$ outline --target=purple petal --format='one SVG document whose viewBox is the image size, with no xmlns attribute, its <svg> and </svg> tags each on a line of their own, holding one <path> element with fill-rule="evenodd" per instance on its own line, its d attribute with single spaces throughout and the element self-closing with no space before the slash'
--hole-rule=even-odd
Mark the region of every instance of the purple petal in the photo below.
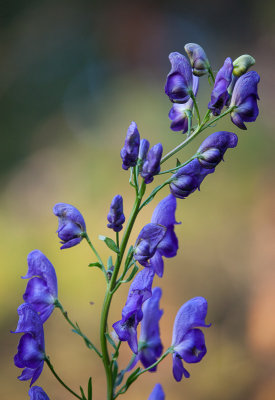
<svg viewBox="0 0 275 400">
<path fill-rule="evenodd" d="M 169 59 L 171 63 L 171 69 L 167 77 L 165 88 L 165 93 L 167 94 L 171 101 L 175 101 L 179 102 L 184 103 L 190 98 L 190 90 L 192 89 L 193 77 L 192 70 L 190 65 L 187 59 L 181 54 L 177 52 L 169 53 Z"/>
<path fill-rule="evenodd" d="M 174 347 L 176 353 L 180 354 L 181 358 L 188 363 L 197 363 L 203 358 L 207 351 L 206 348 L 204 335 L 202 331 L 198 329 L 192 329 L 187 332 L 183 339 L 181 343 Z"/>
<path fill-rule="evenodd" d="M 159 202 L 154 211 L 150 222 L 161 225 L 168 227 L 172 226 L 177 223 L 175 219 L 175 213 L 177 205 L 176 198 L 172 195 L 171 194 L 169 195 Z"/>
<path fill-rule="evenodd" d="M 163 276 L 164 264 L 162 257 L 159 251 L 157 250 L 154 255 L 150 260 L 150 266 L 156 274 L 160 277 L 162 277 Z"/>
<path fill-rule="evenodd" d="M 175 379 L 177 382 L 181 381 L 183 375 L 187 378 L 191 377 L 190 376 L 189 372 L 183 367 L 183 364 L 181 358 L 175 353 L 173 353 L 173 375 Z"/>
<path fill-rule="evenodd" d="M 165 394 L 163 390 L 161 385 L 159 383 L 157 384 L 156 384 L 153 390 L 148 399 L 149 400 L 165 400 Z"/>
<path fill-rule="evenodd" d="M 31 387 L 28 393 L 30 397 L 30 400 L 50 400 L 49 398 L 42 388 L 38 386 L 34 386 L 32 387 Z"/>
<path fill-rule="evenodd" d="M 145 266 L 148 266 L 148 261 L 154 254 L 159 243 L 163 238 L 166 232 L 166 227 L 152 223 L 148 223 L 150 224 L 145 225 L 141 231 L 138 237 L 136 242 L 136 246 L 134 256 L 135 259 Z"/>
<path fill-rule="evenodd" d="M 35 369 L 39 366 L 44 357 L 44 352 L 40 349 L 38 344 L 36 340 L 34 339 L 30 333 L 25 333 L 21 338 L 19 342 L 18 347 L 17 359 L 21 361 L 24 365 L 24 367 Z"/>
<path fill-rule="evenodd" d="M 80 243 L 82 239 L 82 237 L 77 237 L 79 238 L 74 238 L 71 240 L 63 244 L 60 248 L 61 249 L 71 248 L 72 247 Z"/>
</svg>

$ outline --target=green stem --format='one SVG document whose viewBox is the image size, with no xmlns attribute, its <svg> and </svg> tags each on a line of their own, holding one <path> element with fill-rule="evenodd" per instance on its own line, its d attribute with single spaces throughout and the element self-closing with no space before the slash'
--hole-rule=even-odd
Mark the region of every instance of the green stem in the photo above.
<svg viewBox="0 0 275 400">
<path fill-rule="evenodd" d="M 64 383 L 60 377 L 58 376 L 53 367 L 48 356 L 47 357 L 46 354 L 44 359 L 49 368 L 55 377 L 61 384 L 61 385 L 73 395 L 77 398 L 81 400 L 83 400 L 84 399 L 80 396 Z"/>
<path fill-rule="evenodd" d="M 119 232 L 116 232 L 116 242 L 118 249 L 119 247 Z"/>
<path fill-rule="evenodd" d="M 73 323 L 68 316 L 68 314 L 64 309 L 62 305 L 59 301 L 60 300 L 56 300 L 54 304 L 56 308 L 59 308 L 62 314 L 66 320 L 71 326 L 83 339 L 88 348 L 92 349 L 93 350 L 97 353 L 100 358 L 102 358 L 102 356 L 101 354 L 91 341 L 87 338 L 87 336 L 83 334 L 78 325 Z"/>
<path fill-rule="evenodd" d="M 121 387 L 114 397 L 115 400 L 120 394 L 121 394 L 125 393 L 131 385 L 136 379 L 144 373 L 150 370 L 158 365 L 166 356 L 172 352 L 172 348 L 168 348 L 166 352 L 153 364 L 151 365 L 147 368 L 142 370 L 138 373 L 137 374 L 134 381 L 133 381 L 129 384 L 127 386 L 127 383 Z"/>
<path fill-rule="evenodd" d="M 211 78 L 213 82 L 214 85 L 215 82 L 215 78 L 213 74 L 212 68 L 210 66 L 208 70 L 208 71 Z"/>
<path fill-rule="evenodd" d="M 139 211 L 139 207 L 144 193 L 146 188 L 145 184 L 143 179 L 139 192 L 137 196 L 131 213 L 121 242 L 120 251 L 117 257 L 113 272 L 112 277 L 107 287 L 103 304 L 101 316 L 100 327 L 100 338 L 102 353 L 103 362 L 105 370 L 107 382 L 107 400 L 113 400 L 113 387 L 114 385 L 111 367 L 111 363 L 108 351 L 107 340 L 105 335 L 106 329 L 109 310 L 113 294 L 112 292 L 116 286 L 116 282 L 120 267 L 128 241 L 131 232 L 135 221 Z"/>
<path fill-rule="evenodd" d="M 186 165 L 194 159 L 197 158 L 197 155 L 195 155 L 190 158 L 190 159 L 176 167 L 170 169 L 159 173 L 158 175 L 166 174 L 170 172 L 174 172 Z"/>
<path fill-rule="evenodd" d="M 103 261 L 102 260 L 100 256 L 93 245 L 87 233 L 85 231 L 82 235 L 87 241 L 92 250 L 96 256 L 100 264 L 104 267 Z"/>
<path fill-rule="evenodd" d="M 190 95 L 193 101 L 197 116 L 198 121 L 198 125 L 201 125 L 201 122 L 199 110 L 197 103 L 196 98 L 192 90 L 190 94 Z"/>
</svg>

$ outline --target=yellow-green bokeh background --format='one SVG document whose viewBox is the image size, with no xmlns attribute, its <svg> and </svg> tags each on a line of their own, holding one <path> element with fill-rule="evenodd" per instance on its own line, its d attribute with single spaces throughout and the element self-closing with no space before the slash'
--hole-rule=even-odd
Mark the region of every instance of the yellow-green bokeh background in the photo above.
<svg viewBox="0 0 275 400">
<path fill-rule="evenodd" d="M 56 268 L 60 301 L 91 339 L 98 345 L 99 318 L 105 285 L 99 271 L 86 268 L 94 258 L 85 242 L 69 250 L 60 251 L 56 234 L 57 221 L 50 210 L 56 202 L 66 202 L 74 205 L 84 214 L 89 234 L 105 261 L 110 254 L 97 238 L 98 234 L 111 235 L 106 226 L 106 217 L 111 200 L 115 194 L 123 194 L 125 213 L 128 217 L 135 196 L 128 184 L 128 173 L 122 170 L 119 154 L 129 123 L 135 119 L 142 137 L 148 138 L 152 144 L 162 141 L 166 153 L 182 140 L 182 135 L 171 133 L 167 116 L 170 104 L 163 92 L 165 77 L 170 67 L 166 57 L 170 51 L 183 51 L 184 43 L 192 41 L 202 43 L 216 71 L 228 55 L 234 59 L 245 52 L 253 55 L 257 62 L 255 68 L 260 74 L 260 115 L 256 122 L 248 125 L 248 131 L 240 131 L 227 119 L 208 132 L 223 129 L 236 132 L 239 137 L 238 147 L 225 153 L 225 162 L 202 183 L 201 191 L 178 203 L 176 218 L 183 223 L 176 227 L 180 247 L 177 258 L 165 260 L 165 275 L 155 283 L 163 288 L 161 331 L 164 347 L 170 346 L 173 321 L 178 309 L 186 300 L 198 295 L 206 297 L 209 303 L 208 321 L 213 326 L 205 331 L 208 353 L 200 364 L 187 366 L 192 378 L 177 383 L 173 380 L 169 356 L 159 367 L 157 373 L 144 375 L 123 397 L 134 400 L 147 399 L 155 383 L 162 382 L 168 400 L 273 400 L 275 391 L 275 299 L 274 244 L 275 220 L 273 101 L 274 38 L 272 30 L 274 7 L 271 2 L 172 2 L 104 2 L 59 0 L 55 1 L 38 1 L 7 2 L 3 7 L 1 33 L 2 48 L 0 106 L 3 113 L 1 119 L 1 179 L 0 212 L 1 242 L 0 294 L 1 308 L 0 331 L 1 336 L 0 399 L 27 400 L 28 383 L 18 381 L 19 370 L 12 364 L 19 337 L 8 332 L 15 329 L 17 321 L 16 309 L 21 302 L 26 282 L 19 278 L 27 271 L 26 256 L 30 251 L 37 248 L 44 252 Z M 90 375 L 94 379 L 94 400 L 105 398 L 105 376 L 99 361 L 70 330 L 57 309 L 45 325 L 46 350 L 58 372 L 75 390 L 80 383 L 84 388 Z M 54 380 L 46 366 L 37 384 L 45 389 L 51 400 L 64 400 L 72 397 Z M 133 244 L 141 226 L 148 222 L 158 200 L 169 192 L 166 188 L 139 216 L 131 240 Z M 128 288 L 126 284 L 115 297 L 110 314 L 110 325 L 120 317 Z M 205 109 L 210 91 L 205 78 L 200 90 L 199 105 Z M 178 156 L 183 162 L 196 150 L 205 134 Z M 130 354 L 125 343 L 122 347 L 122 367 L 127 364 Z M 158 177 L 151 186 L 162 181 Z"/>
</svg>

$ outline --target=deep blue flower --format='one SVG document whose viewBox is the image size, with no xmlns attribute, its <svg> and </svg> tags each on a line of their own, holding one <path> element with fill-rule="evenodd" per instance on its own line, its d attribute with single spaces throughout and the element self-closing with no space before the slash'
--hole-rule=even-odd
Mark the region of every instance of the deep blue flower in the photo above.
<svg viewBox="0 0 275 400">
<path fill-rule="evenodd" d="M 165 400 L 165 394 L 163 390 L 161 385 L 159 383 L 157 384 L 156 384 L 153 390 L 148 399 L 149 400 Z"/>
<path fill-rule="evenodd" d="M 24 303 L 18 307 L 18 311 L 19 319 L 17 329 L 12 333 L 24 333 L 19 342 L 18 351 L 14 358 L 14 364 L 19 368 L 24 368 L 23 373 L 17 378 L 20 380 L 27 380 L 31 379 L 31 383 L 30 386 L 38 379 L 43 369 L 45 353 L 45 351 L 43 324 L 38 314 L 30 304 Z"/>
<path fill-rule="evenodd" d="M 236 147 L 238 142 L 238 138 L 236 134 L 229 132 L 224 131 L 220 131 L 212 134 L 205 139 L 199 148 L 197 152 L 200 156 L 199 157 L 199 161 L 203 168 L 215 168 L 222 159 L 223 161 L 223 156 L 227 149 Z"/>
<path fill-rule="evenodd" d="M 187 197 L 196 190 L 200 188 L 200 185 L 205 176 L 215 171 L 215 169 L 203 168 L 197 158 L 196 158 L 179 169 L 172 177 L 172 181 L 170 184 L 170 190 L 173 195 L 178 198 L 183 199 Z"/>
<path fill-rule="evenodd" d="M 199 77 L 204 75 L 208 73 L 210 68 L 210 65 L 207 57 L 205 52 L 202 47 L 197 44 L 193 43 L 189 43 L 184 46 L 184 48 L 188 56 L 190 62 L 193 69 L 193 73 L 194 75 Z"/>
<path fill-rule="evenodd" d="M 235 107 L 231 113 L 231 119 L 233 123 L 241 129 L 245 130 L 247 129 L 244 122 L 251 122 L 255 121 L 259 113 L 257 102 L 259 99 L 257 90 L 257 86 L 260 80 L 258 73 L 254 71 L 249 71 L 240 77 L 237 81 L 233 90 L 230 107 L 234 106 Z"/>
<path fill-rule="evenodd" d="M 74 246 L 80 243 L 83 237 L 82 235 L 86 232 L 86 227 L 84 219 L 82 215 L 74 206 L 64 203 L 57 203 L 53 208 L 53 212 L 58 218 L 58 222 L 59 224 L 57 232 L 62 244 L 61 249 L 69 248 Z"/>
<path fill-rule="evenodd" d="M 165 235 L 167 228 L 158 224 L 154 223 L 149 223 L 143 227 L 137 239 L 135 246 L 134 254 L 134 258 L 143 266 L 148 267 L 150 264 L 148 260 L 152 258 L 156 251 L 158 245 Z"/>
<path fill-rule="evenodd" d="M 162 145 L 163 144 L 159 143 L 155 145 L 148 151 L 148 152 L 145 160 L 142 167 L 140 174 L 143 177 L 146 184 L 151 183 L 153 180 L 154 175 L 157 175 L 160 171 L 160 163 L 162 155 L 163 149 Z"/>
<path fill-rule="evenodd" d="M 120 155 L 122 159 L 122 167 L 125 171 L 129 169 L 129 167 L 133 167 L 135 166 L 137 162 L 140 142 L 140 136 L 135 122 L 131 122 L 131 123 L 128 129 L 126 137 L 124 146 L 121 151 Z"/>
<path fill-rule="evenodd" d="M 174 225 L 178 224 L 175 219 L 175 214 L 177 205 L 176 200 L 174 196 L 170 194 L 158 203 L 154 211 L 150 222 L 158 226 L 162 226 L 166 228 L 166 231 L 164 236 L 158 244 L 156 250 L 154 254 L 150 260 L 150 265 L 158 276 L 162 277 L 164 264 L 162 257 L 172 258 L 172 257 L 176 256 L 178 248 L 178 240 L 175 234 L 174 229 Z"/>
<path fill-rule="evenodd" d="M 132 351 L 137 354 L 138 353 L 137 330 L 138 323 L 143 319 L 142 304 L 152 296 L 152 285 L 154 274 L 153 270 L 149 268 L 145 268 L 137 274 L 135 278 L 130 287 L 126 303 L 122 311 L 122 319 L 113 324 L 113 327 L 118 336 L 121 341 L 127 341 Z"/>
<path fill-rule="evenodd" d="M 231 82 L 232 77 L 233 65 L 232 61 L 229 56 L 225 61 L 223 66 L 218 72 L 215 79 L 214 87 L 211 94 L 211 101 L 209 102 L 208 107 L 211 111 L 213 115 L 217 116 L 220 115 L 221 111 L 226 104 L 229 97 L 228 88 Z"/>
<path fill-rule="evenodd" d="M 57 298 L 58 291 L 57 286 L 57 279 L 54 267 L 44 254 L 38 250 L 34 250 L 27 256 L 28 272 L 22 279 L 27 279 L 31 278 L 28 283 L 23 298 L 25 302 L 31 304 L 40 317 L 43 323 L 49 318 L 54 308 L 54 303 Z"/>
<path fill-rule="evenodd" d="M 50 400 L 49 398 L 42 388 L 38 386 L 34 386 L 30 388 L 29 392 L 30 400 Z"/>
<path fill-rule="evenodd" d="M 165 88 L 165 92 L 169 98 L 173 102 L 184 103 L 189 100 L 192 89 L 193 78 L 192 69 L 190 64 L 186 57 L 181 54 L 177 52 L 169 53 L 169 59 L 171 63 L 171 69 L 167 77 Z"/>
<path fill-rule="evenodd" d="M 187 302 L 181 307 L 176 316 L 173 329 L 172 348 L 173 346 L 173 374 L 176 381 L 180 381 L 183 375 L 187 378 L 189 378 L 190 374 L 183 366 L 182 360 L 188 363 L 196 363 L 200 361 L 206 353 L 206 349 L 204 335 L 202 331 L 197 327 L 208 327 L 212 324 L 206 325 L 205 320 L 207 313 L 207 306 L 208 308 L 207 300 L 202 297 L 195 297 Z"/>
<path fill-rule="evenodd" d="M 109 221 L 108 228 L 112 229 L 116 232 L 117 232 L 121 231 L 123 223 L 125 222 L 125 217 L 123 213 L 123 200 L 122 196 L 118 195 L 113 198 L 113 199 L 111 203 L 110 210 L 107 217 L 108 221 Z"/>
<path fill-rule="evenodd" d="M 141 170 L 144 162 L 146 159 L 147 155 L 150 145 L 149 141 L 146 139 L 142 139 L 140 142 L 139 152 L 138 157 L 139 166 L 139 170 Z"/>
<path fill-rule="evenodd" d="M 172 122 L 170 126 L 170 128 L 174 131 L 184 131 L 181 133 L 186 133 L 188 130 L 188 115 L 192 116 L 193 110 L 193 101 L 191 97 L 185 104 L 174 103 L 168 115 L 170 119 Z M 195 76 L 193 78 L 193 92 L 195 96 L 197 95 L 199 84 L 199 78 Z"/>
</svg>

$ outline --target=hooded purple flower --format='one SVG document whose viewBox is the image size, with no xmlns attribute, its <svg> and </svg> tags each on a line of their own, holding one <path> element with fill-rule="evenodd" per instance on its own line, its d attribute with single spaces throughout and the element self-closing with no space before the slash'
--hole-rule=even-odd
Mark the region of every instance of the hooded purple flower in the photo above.
<svg viewBox="0 0 275 400">
<path fill-rule="evenodd" d="M 143 227 L 138 237 L 135 245 L 134 258 L 142 265 L 149 268 L 150 263 L 147 261 L 152 258 L 156 251 L 158 245 L 165 235 L 167 230 L 165 226 L 162 226 L 155 223 L 149 223 Z"/>
<path fill-rule="evenodd" d="M 220 115 L 221 111 L 226 104 L 229 97 L 228 90 L 227 90 L 231 82 L 232 77 L 233 65 L 232 61 L 229 56 L 225 61 L 223 67 L 219 71 L 216 76 L 213 90 L 211 94 L 211 100 L 208 105 L 209 110 L 211 110 L 212 114 L 216 116 Z"/>
<path fill-rule="evenodd" d="M 208 73 L 210 68 L 210 65 L 207 57 L 205 52 L 202 47 L 197 44 L 193 43 L 189 43 L 184 46 L 184 48 L 189 58 L 189 60 L 193 69 L 193 73 L 194 75 L 199 77 L 204 75 Z"/>
<path fill-rule="evenodd" d="M 190 374 L 183 366 L 182 360 L 188 363 L 197 363 L 203 358 L 206 353 L 206 349 L 204 335 L 200 329 L 196 327 L 208 327 L 212 324 L 206 325 L 205 320 L 207 312 L 207 300 L 202 297 L 195 297 L 184 304 L 178 312 L 174 323 L 172 343 L 173 351 L 173 374 L 176 381 L 181 381 L 183 375 L 187 378 L 189 378 Z"/>
<path fill-rule="evenodd" d="M 155 253 L 150 260 L 150 264 L 153 269 L 158 276 L 162 277 L 164 264 L 162 257 L 172 258 L 172 257 L 176 256 L 178 248 L 178 240 L 175 234 L 174 229 L 174 225 L 178 224 L 175 219 L 175 213 L 177 204 L 174 196 L 170 194 L 158 203 L 154 211 L 151 219 L 151 223 L 157 224 L 159 226 L 164 226 L 166 230 L 165 234 L 161 241 L 158 244 Z"/>
<path fill-rule="evenodd" d="M 31 304 L 40 317 L 43 324 L 49 318 L 54 308 L 54 303 L 57 298 L 57 279 L 54 267 L 44 254 L 38 250 L 34 250 L 27 256 L 28 268 L 28 273 L 22 278 L 27 279 L 31 278 L 28 283 L 23 298 L 25 302 Z"/>
<path fill-rule="evenodd" d="M 137 354 L 138 353 L 137 330 L 138 323 L 143 319 L 142 304 L 152 296 L 152 285 L 154 274 L 153 270 L 149 268 L 145 268 L 137 274 L 130 287 L 126 303 L 122 311 L 122 319 L 113 324 L 113 327 L 118 336 L 121 341 L 127 341 L 132 351 Z"/>
<path fill-rule="evenodd" d="M 19 319 L 17 329 L 12 333 L 24 333 L 19 342 L 18 351 L 14 358 L 14 363 L 17 368 L 24 368 L 22 374 L 17 378 L 20 380 L 27 380 L 31 379 L 31 383 L 30 386 L 38 379 L 43 369 L 45 353 L 44 335 L 42 322 L 38 314 L 30 304 L 24 303 L 18 307 L 18 311 Z"/>
<path fill-rule="evenodd" d="M 258 73 L 254 71 L 249 71 L 240 77 L 237 81 L 233 90 L 230 107 L 235 106 L 235 107 L 231 113 L 231 119 L 233 123 L 241 129 L 245 130 L 247 129 L 244 122 L 251 122 L 255 121 L 259 113 L 257 102 L 259 99 L 257 90 L 257 86 L 260 80 Z"/>
<path fill-rule="evenodd" d="M 198 157 L 200 163 L 202 167 L 207 168 L 215 168 L 222 159 L 223 161 L 223 156 L 227 149 L 236 147 L 238 142 L 238 138 L 236 134 L 229 132 L 224 131 L 220 131 L 212 134 L 205 139 L 199 148 L 197 153 L 201 155 Z"/>
<path fill-rule="evenodd" d="M 142 309 L 143 313 L 143 318 L 141 322 L 141 332 L 139 340 L 139 349 L 137 358 L 139 359 L 145 368 L 146 368 L 155 363 L 162 353 L 163 348 L 160 337 L 159 325 L 159 321 L 164 311 L 159 309 L 159 303 L 162 293 L 161 289 L 159 287 L 155 287 L 152 292 L 152 297 L 145 301 Z M 155 372 L 157 367 L 155 367 L 150 370 L 150 372 Z"/>
<path fill-rule="evenodd" d="M 201 183 L 207 174 L 215 172 L 215 168 L 209 169 L 203 168 L 200 163 L 198 159 L 196 158 L 184 166 L 179 169 L 172 177 L 172 181 L 170 184 L 170 190 L 173 195 L 177 198 L 183 199 L 187 197 L 196 190 L 199 189 Z"/>
<path fill-rule="evenodd" d="M 147 156 L 143 164 L 140 174 L 144 180 L 147 185 L 153 181 L 153 176 L 158 174 L 160 171 L 160 163 L 162 155 L 163 149 L 162 145 L 163 144 L 159 143 L 155 145 L 148 151 Z"/>
<path fill-rule="evenodd" d="M 148 399 L 149 400 L 165 400 L 165 394 L 163 390 L 161 385 L 159 383 L 157 384 L 156 384 L 153 390 Z"/>
<path fill-rule="evenodd" d="M 42 388 L 38 386 L 33 386 L 29 391 L 30 400 L 50 400 L 49 398 Z"/>
<path fill-rule="evenodd" d="M 86 227 L 84 219 L 82 215 L 74 206 L 64 203 L 57 203 L 53 208 L 53 212 L 58 218 L 58 222 L 59 224 L 57 232 L 62 244 L 61 249 L 69 248 L 74 246 L 80 243 L 83 237 L 83 234 L 86 233 Z"/>
<path fill-rule="evenodd" d="M 139 152 L 138 157 L 139 169 L 141 172 L 144 162 L 146 159 L 150 145 L 149 141 L 146 139 L 142 139 L 140 142 Z"/>
<path fill-rule="evenodd" d="M 140 136 L 135 122 L 131 122 L 131 123 L 128 129 L 126 137 L 124 146 L 121 151 L 120 155 L 122 159 L 122 167 L 125 171 L 129 169 L 129 167 L 133 167 L 135 166 L 137 162 L 140 142 Z"/>
<path fill-rule="evenodd" d="M 107 217 L 108 221 L 109 221 L 108 228 L 112 229 L 116 232 L 117 232 L 121 231 L 123 223 L 125 222 L 125 217 L 123 213 L 123 200 L 122 196 L 118 195 L 113 198 L 113 199 L 111 203 L 110 210 Z"/>
<path fill-rule="evenodd" d="M 169 54 L 169 59 L 171 63 L 171 69 L 167 77 L 165 88 L 165 92 L 169 98 L 173 102 L 184 103 L 189 100 L 192 89 L 193 77 L 192 70 L 189 62 L 186 57 L 181 54 L 177 52 L 173 52 Z"/>
<path fill-rule="evenodd" d="M 191 97 L 186 103 L 182 104 L 174 103 L 168 115 L 170 119 L 172 122 L 170 126 L 171 130 L 176 131 L 184 131 L 181 133 L 186 133 L 188 130 L 188 115 L 192 116 L 193 108 L 193 101 Z M 199 78 L 195 76 L 193 78 L 193 92 L 195 96 L 197 95 L 199 84 Z"/>
</svg>

